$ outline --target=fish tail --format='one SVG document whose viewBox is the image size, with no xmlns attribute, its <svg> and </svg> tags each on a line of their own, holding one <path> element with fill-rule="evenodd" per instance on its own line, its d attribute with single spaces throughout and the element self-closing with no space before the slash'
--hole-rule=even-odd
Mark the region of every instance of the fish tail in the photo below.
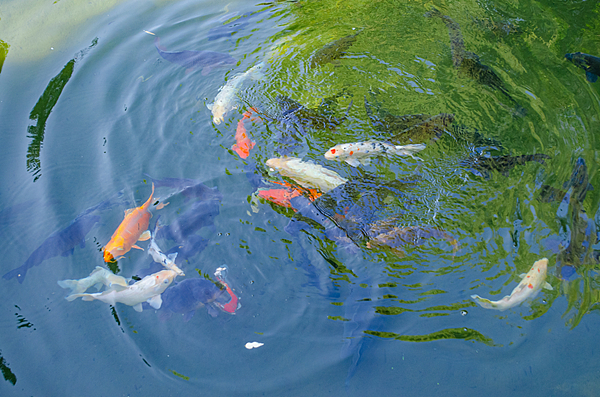
<svg viewBox="0 0 600 397">
<path fill-rule="evenodd" d="M 497 309 L 493 302 L 488 299 L 480 297 L 481 296 L 475 295 L 471 295 L 471 298 L 475 300 L 481 307 L 488 309 Z"/>
<path fill-rule="evenodd" d="M 60 287 L 66 289 L 70 289 L 74 292 L 78 289 L 79 285 L 79 284 L 78 280 L 60 280 L 56 282 Z"/>
<path fill-rule="evenodd" d="M 65 299 L 68 301 L 72 301 L 80 297 L 85 301 L 90 301 L 94 300 L 94 297 L 90 294 L 83 293 L 79 293 L 77 294 L 72 294 L 68 295 Z"/>
<path fill-rule="evenodd" d="M 19 267 L 17 268 L 12 270 L 4 275 L 3 276 L 4 279 L 8 280 L 17 277 L 18 281 L 22 284 L 27 270 L 28 269 L 23 267 Z"/>
</svg>

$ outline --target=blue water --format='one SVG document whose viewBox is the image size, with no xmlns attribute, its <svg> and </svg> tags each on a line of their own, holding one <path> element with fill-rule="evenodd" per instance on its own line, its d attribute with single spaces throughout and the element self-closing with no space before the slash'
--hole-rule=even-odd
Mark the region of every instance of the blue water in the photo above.
<svg viewBox="0 0 600 397">
<path fill-rule="evenodd" d="M 303 2 L 122 1 L 102 6 L 56 2 L 51 5 L 31 0 L 27 5 L 12 1 L 0 7 L 0 40 L 10 45 L 0 73 L 0 174 L 1 274 L 22 266 L 39 246 L 47 253 L 64 243 L 49 239 L 86 215 L 97 217 L 80 237 L 28 270 L 24 279 L 0 279 L 4 297 L 0 306 L 0 395 L 83 395 L 90 396 L 251 395 L 322 396 L 336 395 L 597 396 L 599 364 L 595 358 L 599 325 L 598 265 L 592 258 L 567 277 L 557 264 L 575 229 L 568 198 L 545 202 L 539 198 L 545 184 L 574 194 L 567 183 L 578 158 L 585 162 L 591 187 L 581 205 L 587 215 L 586 250 L 600 249 L 595 236 L 600 225 L 597 140 L 600 83 L 587 82 L 584 71 L 563 58 L 568 51 L 600 55 L 598 30 L 600 7 L 586 2 L 457 2 L 440 9 L 461 25 L 466 47 L 497 73 L 526 114 L 516 114 L 506 96 L 459 74 L 453 67 L 448 30 L 439 18 L 424 17 L 431 5 L 412 2 L 363 3 Z M 215 318 L 203 307 L 188 322 L 179 314 L 165 320 L 149 306 L 140 314 L 127 305 L 67 300 L 58 280 L 82 278 L 104 263 L 101 252 L 129 208 L 141 205 L 151 193 L 151 178 L 191 178 L 222 193 L 213 221 L 195 225 L 191 241 L 206 241 L 181 266 L 187 277 L 213 277 L 216 267 L 228 265 L 227 277 L 241 305 L 234 315 L 220 311 Z M 359 205 L 351 208 L 343 195 L 333 192 L 320 208 L 333 220 L 332 212 L 375 220 L 396 216 L 400 226 L 435 227 L 458 239 L 457 252 L 443 239 L 427 239 L 423 245 L 402 247 L 402 254 L 337 239 L 346 232 L 309 223 L 289 225 L 293 212 L 251 200 L 257 184 L 281 179 L 263 164 L 282 152 L 287 138 L 294 142 L 290 154 L 317 162 L 362 185 Z M 384 157 L 358 169 L 324 160 L 322 153 L 335 144 L 380 138 L 363 107 L 365 97 L 391 115 L 454 113 L 455 125 L 419 155 L 420 159 Z M 249 105 L 276 112 L 276 97 L 282 94 L 310 108 L 341 92 L 334 109 L 338 117 L 347 116 L 335 133 L 307 128 L 294 138 L 282 136 L 287 126 L 276 121 L 245 123 L 255 146 L 246 160 L 231 150 L 238 120 Z M 482 309 L 470 297 L 473 293 L 496 300 L 510 293 L 535 260 L 549 257 L 548 280 L 554 289 L 503 313 Z M 247 83 L 241 93 L 245 103 L 216 125 L 208 107 L 227 80 L 265 61 L 265 80 Z M 209 71 L 187 70 L 160 57 L 147 30 L 159 34 L 161 45 L 171 51 L 218 51 L 238 61 Z M 481 151 L 494 155 L 548 154 L 545 164 L 530 162 L 506 171 L 478 172 L 467 159 Z M 154 195 L 171 203 L 153 214 L 164 226 L 185 220 L 197 200 L 161 186 Z M 359 29 L 360 33 L 344 59 L 310 70 L 307 61 L 319 48 Z M 133 249 L 118 261 L 120 276 L 141 276 L 152 261 L 146 252 Z M 368 190 L 397 179 L 417 182 L 379 198 Z M 521 28 L 518 32 L 495 30 L 488 21 L 511 20 Z M 156 241 L 164 251 L 178 244 L 166 238 Z M 244 345 L 256 341 L 265 345 L 249 350 Z M 324 215 L 302 214 L 318 222 Z M 473 131 L 487 141 L 477 144 Z"/>
</svg>

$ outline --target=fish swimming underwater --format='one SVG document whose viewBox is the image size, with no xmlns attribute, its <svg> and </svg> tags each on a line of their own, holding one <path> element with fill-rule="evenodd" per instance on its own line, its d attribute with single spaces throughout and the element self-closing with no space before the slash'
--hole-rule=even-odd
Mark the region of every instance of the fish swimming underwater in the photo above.
<svg viewBox="0 0 600 397">
<path fill-rule="evenodd" d="M 161 264 L 166 268 L 174 271 L 180 276 L 185 276 L 184 272 L 175 264 L 175 260 L 177 256 L 177 253 L 174 253 L 166 255 L 162 252 L 156 243 L 155 238 L 158 227 L 158 221 L 157 223 L 155 232 L 152 236 L 150 243 L 148 247 L 148 254 L 152 257 L 154 261 Z"/>
<path fill-rule="evenodd" d="M 411 114 L 398 116 L 390 113 L 382 108 L 374 93 L 370 92 L 371 99 L 376 102 L 375 112 L 374 113 L 373 108 L 367 99 L 366 94 L 364 97 L 365 110 L 374 129 L 381 132 L 388 132 L 394 135 L 399 133 L 407 129 L 432 117 L 430 114 Z"/>
<path fill-rule="evenodd" d="M 428 143 L 433 142 L 442 136 L 443 132 L 448 130 L 449 126 L 454 122 L 454 115 L 452 114 L 441 113 L 431 117 L 397 133 L 391 133 L 390 142 L 403 145 L 421 143 Z"/>
<path fill-rule="evenodd" d="M 574 53 L 566 53 L 565 58 L 586 71 L 586 79 L 590 82 L 594 83 L 598 80 L 598 76 L 600 76 L 600 57 L 598 57 L 583 53 L 579 52 Z"/>
<path fill-rule="evenodd" d="M 163 293 L 161 298 L 163 302 L 161 308 L 163 318 L 169 317 L 171 313 L 182 314 L 185 322 L 189 321 L 198 309 L 205 307 L 214 318 L 218 313 L 214 303 L 217 299 L 223 298 L 227 295 L 224 288 L 220 288 L 212 281 L 202 278 L 186 279 L 170 287 Z"/>
<path fill-rule="evenodd" d="M 86 212 L 75 219 L 66 227 L 53 233 L 36 249 L 31 254 L 25 262 L 20 266 L 4 274 L 3 279 L 10 279 L 16 277 L 19 283 L 23 283 L 27 271 L 32 267 L 40 265 L 43 261 L 60 255 L 67 256 L 73 253 L 74 247 L 81 244 L 82 248 L 85 244 L 85 237 L 93 227 L 101 218 L 91 212 Z"/>
<path fill-rule="evenodd" d="M 226 114 L 232 110 L 237 108 L 239 100 L 238 99 L 238 94 L 241 87 L 248 79 L 257 80 L 263 79 L 266 77 L 262 71 L 265 63 L 262 62 L 254 66 L 244 73 L 239 74 L 228 80 L 226 84 L 218 90 L 220 91 L 215 98 L 214 103 L 206 106 L 211 110 L 213 117 L 213 122 L 218 125 L 223 121 Z"/>
<path fill-rule="evenodd" d="M 318 66 L 323 66 L 336 60 L 345 55 L 347 50 L 353 45 L 356 40 L 358 35 L 362 32 L 362 30 L 354 34 L 346 36 L 330 43 L 321 48 L 314 54 L 310 60 L 310 68 L 314 68 Z"/>
<path fill-rule="evenodd" d="M 237 61 L 232 57 L 230 55 L 211 51 L 191 51 L 187 50 L 183 51 L 166 51 L 166 49 L 160 45 L 159 37 L 156 36 L 154 43 L 159 54 L 163 59 L 186 68 L 186 72 L 198 69 L 202 69 L 201 75 L 206 76 L 215 68 L 231 65 L 235 65 Z M 156 35 L 151 32 L 145 31 L 146 33 Z"/>
<path fill-rule="evenodd" d="M 511 156 L 507 155 L 503 156 L 494 156 L 490 157 L 478 156 L 470 159 L 464 163 L 472 166 L 471 171 L 477 175 L 489 178 L 489 171 L 496 171 L 501 172 L 504 176 L 508 176 L 510 171 L 517 165 L 522 165 L 532 161 L 537 162 L 543 165 L 545 164 L 545 160 L 552 158 L 548 155 L 544 154 L 535 154 L 531 155 L 527 155 Z"/>
<path fill-rule="evenodd" d="M 453 63 L 454 67 L 459 71 L 459 74 L 463 74 L 482 84 L 498 90 L 516 105 L 515 113 L 522 116 L 526 113 L 525 109 L 515 101 L 509 93 L 500 77 L 488 66 L 481 63 L 478 55 L 470 51 L 466 51 L 464 42 L 460 27 L 455 21 L 448 16 L 444 15 L 438 10 L 434 8 L 424 15 L 431 17 L 437 16 L 442 19 L 448 29 L 451 47 Z"/>
<path fill-rule="evenodd" d="M 491 301 L 476 295 L 471 296 L 481 307 L 488 309 L 493 309 L 503 311 L 511 308 L 517 306 L 529 298 L 534 298 L 542 288 L 553 290 L 552 286 L 546 282 L 548 258 L 544 258 L 535 262 L 527 274 L 521 275 L 522 279 L 520 283 L 513 290 L 510 295 L 503 298 L 497 301 Z"/>
<path fill-rule="evenodd" d="M 344 161 L 355 168 L 360 164 L 367 165 L 370 163 L 371 157 L 376 156 L 389 154 L 402 156 L 407 155 L 415 158 L 413 154 L 426 148 L 425 144 L 394 145 L 383 142 L 375 141 L 365 141 L 367 142 L 346 143 L 337 145 L 328 150 L 323 156 L 328 160 Z"/>
<path fill-rule="evenodd" d="M 76 294 L 85 292 L 86 290 L 95 285 L 99 289 L 102 284 L 110 288 L 114 285 L 118 285 L 124 287 L 128 287 L 129 285 L 127 281 L 124 277 L 116 275 L 107 269 L 97 266 L 94 271 L 91 272 L 89 276 L 78 280 L 61 280 L 57 282 L 59 286 L 66 289 L 68 288 L 72 290 L 71 294 Z"/>
<path fill-rule="evenodd" d="M 149 198 L 142 206 L 125 211 L 125 217 L 112 236 L 110 240 L 103 249 L 103 254 L 105 262 L 112 262 L 127 253 L 132 248 L 143 249 L 134 244 L 138 241 L 144 241 L 150 239 L 150 233 L 148 230 L 149 221 L 152 215 L 149 210 L 149 207 L 153 201 L 154 187 L 152 183 L 152 192 Z"/>
<path fill-rule="evenodd" d="M 236 143 L 232 146 L 232 150 L 236 152 L 240 157 L 240 158 L 244 159 L 248 157 L 252 148 L 255 146 L 255 142 L 250 139 L 247 133 L 244 123 L 244 119 L 251 117 L 252 111 L 246 111 L 243 116 L 238 122 L 235 135 Z"/>
<path fill-rule="evenodd" d="M 195 232 L 206 226 L 210 226 L 214 224 L 214 217 L 219 214 L 220 205 L 218 200 L 201 200 L 193 203 L 191 207 L 181 214 L 172 222 L 168 225 L 161 227 L 156 234 L 156 238 L 161 239 L 168 239 L 173 240 L 181 244 L 185 244 L 190 237 L 196 236 Z"/>
<path fill-rule="evenodd" d="M 165 200 L 176 194 L 180 194 L 184 196 L 186 201 L 192 198 L 200 200 L 222 200 L 222 195 L 216 187 L 207 187 L 202 181 L 190 179 L 174 178 L 170 178 L 156 179 L 147 174 L 146 175 L 150 178 L 157 188 L 164 187 L 168 187 L 176 190 L 176 192 L 170 194 Z"/>
<path fill-rule="evenodd" d="M 221 303 L 219 300 L 214 303 L 222 310 L 230 314 L 235 314 L 236 311 L 241 307 L 238 296 L 234 293 L 227 280 L 227 274 L 228 268 L 225 264 L 215 270 L 214 275 L 218 282 L 223 285 L 230 296 L 230 300 L 226 303 Z"/>
<path fill-rule="evenodd" d="M 173 281 L 177 275 L 176 271 L 168 270 L 162 270 L 146 277 L 127 287 L 121 287 L 115 284 L 107 290 L 100 293 L 86 293 L 72 294 L 66 297 L 69 302 L 80 297 L 85 301 L 99 300 L 114 306 L 117 303 L 122 303 L 133 307 L 137 312 L 143 312 L 142 303 L 147 301 L 154 309 L 160 309 L 162 302 L 161 295 L 165 290 Z"/>
<path fill-rule="evenodd" d="M 374 235 L 367 244 L 367 248 L 389 248 L 392 252 L 401 257 L 405 255 L 404 251 L 400 247 L 407 244 L 418 245 L 423 244 L 425 239 L 430 238 L 445 239 L 453 248 L 453 252 L 458 251 L 458 241 L 448 233 L 442 230 L 436 228 L 419 226 L 397 227 L 393 227 L 389 230 L 385 232 L 381 232 L 378 225 L 371 225 L 371 234 Z"/>
<path fill-rule="evenodd" d="M 272 158 L 266 161 L 266 165 L 280 173 L 282 176 L 286 176 L 292 179 L 304 188 L 315 188 L 325 193 L 342 184 L 347 182 L 347 179 L 341 177 L 340 175 L 333 171 L 311 162 L 303 161 L 301 159 L 293 157 L 284 157 L 282 158 Z"/>
</svg>

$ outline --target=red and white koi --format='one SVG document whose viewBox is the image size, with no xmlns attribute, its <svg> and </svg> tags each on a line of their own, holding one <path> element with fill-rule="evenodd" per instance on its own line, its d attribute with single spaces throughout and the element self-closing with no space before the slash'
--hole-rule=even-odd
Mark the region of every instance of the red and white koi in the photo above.
<svg viewBox="0 0 600 397">
<path fill-rule="evenodd" d="M 389 154 L 396 155 L 407 155 L 415 158 L 413 154 L 424 149 L 427 145 L 421 144 L 395 145 L 383 142 L 375 141 L 368 141 L 364 142 L 346 143 L 334 146 L 325 153 L 324 157 L 328 160 L 344 161 L 355 168 L 360 164 L 364 165 L 368 165 L 372 157 L 376 156 Z"/>
<path fill-rule="evenodd" d="M 278 172 L 283 176 L 289 177 L 303 187 L 310 189 L 318 188 L 323 194 L 342 184 L 348 181 L 335 172 L 326 168 L 309 161 L 302 161 L 301 159 L 293 157 L 284 157 L 282 158 L 272 158 L 266 161 L 266 165 L 272 169 Z"/>
<path fill-rule="evenodd" d="M 535 262 L 527 274 L 521 274 L 522 280 L 513 290 L 510 295 L 506 296 L 500 300 L 496 301 L 492 301 L 488 299 L 482 298 L 477 295 L 472 295 L 471 298 L 475 300 L 479 305 L 487 309 L 493 309 L 503 311 L 516 306 L 520 304 L 529 298 L 534 298 L 542 288 L 553 290 L 552 286 L 546 282 L 548 258 L 544 258 Z"/>
<path fill-rule="evenodd" d="M 214 303 L 220 308 L 224 311 L 231 314 L 235 314 L 236 310 L 240 308 L 239 298 L 235 294 L 226 279 L 226 273 L 228 269 L 226 265 L 224 265 L 218 268 L 217 268 L 214 274 L 217 281 L 224 285 L 231 298 L 229 302 L 225 304 L 220 303 L 215 301 Z"/>
<path fill-rule="evenodd" d="M 162 303 L 161 295 L 165 290 L 173 281 L 178 274 L 172 270 L 163 270 L 147 276 L 133 284 L 127 287 L 121 287 L 115 284 L 109 289 L 101 293 L 88 293 L 72 294 L 66 297 L 69 302 L 79 297 L 86 301 L 99 300 L 114 306 L 117 302 L 132 306 L 137 312 L 143 312 L 142 303 L 147 301 L 153 308 L 158 309 L 161 307 Z"/>
</svg>

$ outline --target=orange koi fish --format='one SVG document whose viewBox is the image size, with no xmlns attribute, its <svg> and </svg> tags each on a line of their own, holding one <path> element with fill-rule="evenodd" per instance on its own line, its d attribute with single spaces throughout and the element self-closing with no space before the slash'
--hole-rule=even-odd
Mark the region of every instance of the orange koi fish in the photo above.
<svg viewBox="0 0 600 397">
<path fill-rule="evenodd" d="M 236 143 L 232 146 L 232 150 L 233 150 L 243 159 L 248 157 L 251 149 L 255 146 L 255 142 L 250 140 L 244 125 L 244 120 L 248 118 L 249 119 L 254 120 L 251 117 L 253 112 L 256 113 L 256 109 L 252 108 L 250 110 L 245 112 L 242 118 L 238 122 L 235 135 Z"/>
<path fill-rule="evenodd" d="M 295 197 L 303 194 L 299 190 L 282 189 L 267 189 L 265 190 L 259 190 L 258 193 L 259 197 L 264 199 L 277 205 L 293 209 L 290 200 Z"/>
<path fill-rule="evenodd" d="M 214 302 L 224 311 L 231 314 L 235 314 L 236 310 L 241 306 L 238 302 L 238 298 L 233 291 L 229 285 L 226 280 L 226 273 L 228 269 L 227 265 L 220 266 L 222 267 L 217 268 L 214 274 L 218 282 L 224 285 L 231 298 L 229 302 L 223 305 L 222 303 Z"/>
<path fill-rule="evenodd" d="M 124 219 L 112 236 L 109 242 L 103 249 L 105 262 L 112 262 L 116 260 L 115 258 L 120 257 L 128 252 L 132 248 L 143 249 L 134 244 L 138 241 L 146 241 L 152 236 L 148 230 L 149 221 L 152 215 L 148 209 L 153 200 L 154 188 L 154 182 L 152 185 L 152 192 L 148 200 L 142 206 L 126 210 Z"/>
</svg>

